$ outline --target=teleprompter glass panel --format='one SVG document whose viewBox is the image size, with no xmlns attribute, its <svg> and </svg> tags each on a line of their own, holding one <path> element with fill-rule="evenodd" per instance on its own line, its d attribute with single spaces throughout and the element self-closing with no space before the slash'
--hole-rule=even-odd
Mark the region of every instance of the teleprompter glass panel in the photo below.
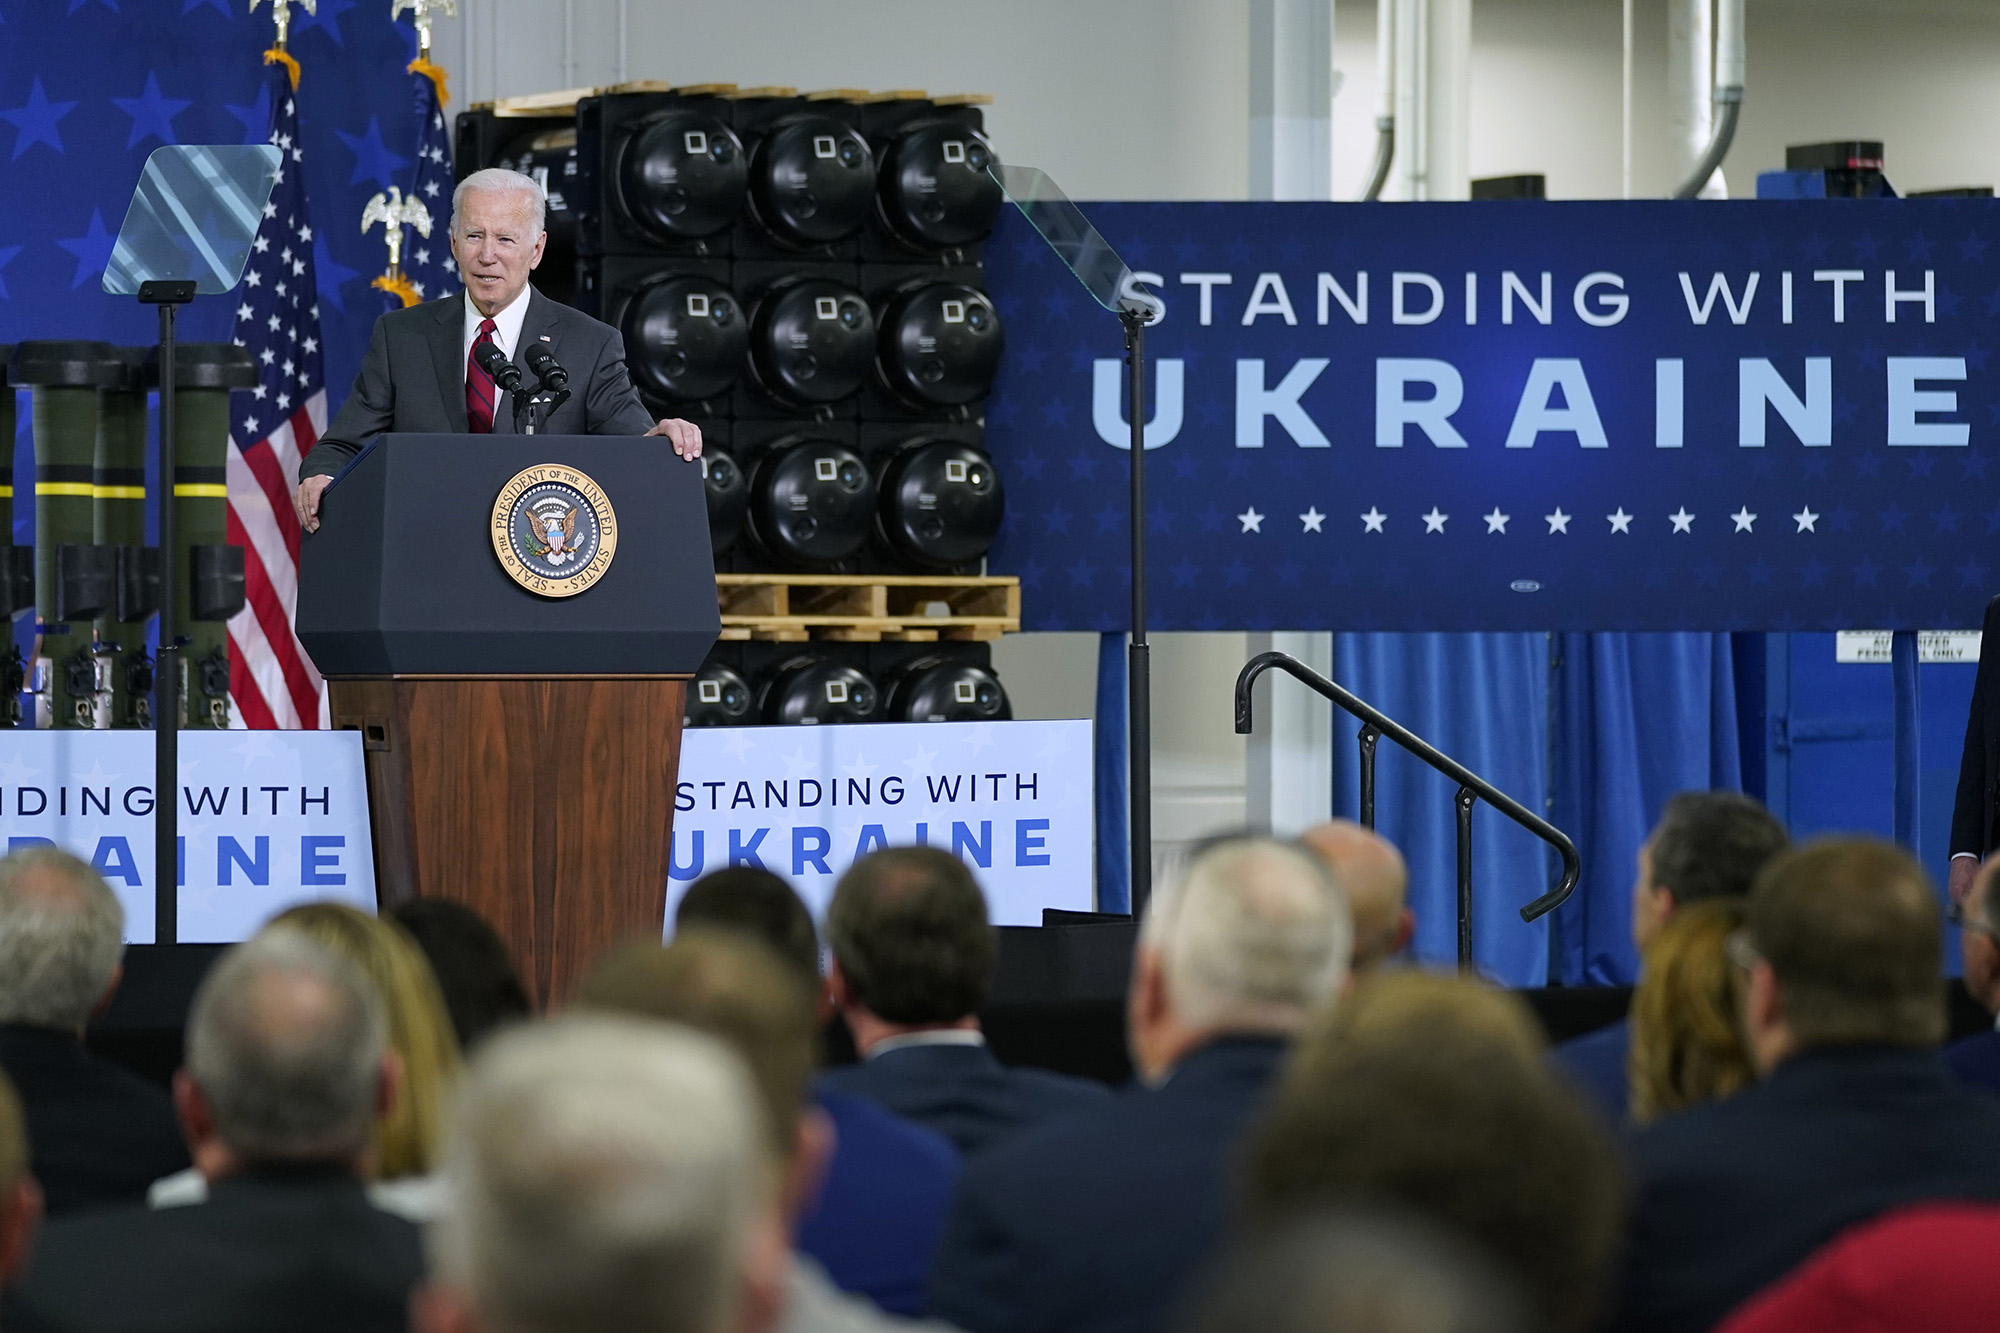
<svg viewBox="0 0 2000 1333">
<path fill-rule="evenodd" d="M 1076 206 L 1047 174 L 1033 167 L 997 165 L 988 169 L 1015 205 L 1103 308 L 1116 312 L 1127 309 L 1148 314 L 1153 323 L 1162 309 L 1158 297 L 1137 283 L 1131 270 Z"/>
<path fill-rule="evenodd" d="M 145 281 L 194 280 L 197 294 L 218 294 L 232 290 L 240 279 L 279 172 L 282 156 L 278 147 L 267 145 L 183 145 L 158 148 L 148 158 L 104 274 L 103 291 L 118 295 L 136 295 Z"/>
</svg>

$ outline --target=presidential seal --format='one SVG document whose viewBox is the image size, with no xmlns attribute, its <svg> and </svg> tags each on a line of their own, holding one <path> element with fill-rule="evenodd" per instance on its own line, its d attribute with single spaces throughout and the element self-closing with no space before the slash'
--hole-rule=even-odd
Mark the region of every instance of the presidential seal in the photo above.
<svg viewBox="0 0 2000 1333">
<path fill-rule="evenodd" d="M 615 555 L 617 539 L 616 516 L 603 490 L 587 476 L 561 464 L 546 464 L 522 470 L 501 489 L 493 506 L 490 525 L 493 547 L 502 567 L 517 584 L 543 597 L 568 597 L 589 589 L 602 577 Z"/>
</svg>

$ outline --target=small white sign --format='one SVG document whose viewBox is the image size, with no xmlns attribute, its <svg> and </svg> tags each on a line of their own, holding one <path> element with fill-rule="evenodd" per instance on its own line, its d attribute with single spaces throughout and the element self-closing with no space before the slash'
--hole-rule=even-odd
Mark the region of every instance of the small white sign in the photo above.
<svg viewBox="0 0 2000 1333">
<path fill-rule="evenodd" d="M 179 737 L 180 840 L 179 940 L 190 944 L 244 940 L 272 915 L 299 902 L 336 898 L 373 912 L 376 898 L 361 735 L 358 731 L 183 731 Z M 0 736 L 0 834 L 9 850 L 37 842 L 54 842 L 93 863 L 125 907 L 127 942 L 148 944 L 155 939 L 154 736 L 150 731 L 13 731 Z"/>
<path fill-rule="evenodd" d="M 1977 663 L 1982 636 L 1980 631 L 1950 630 L 1935 630 L 1918 632 L 1918 659 L 1921 664 Z M 1892 631 L 1839 631 L 1836 636 L 1836 662 L 1842 664 L 1889 664 L 1892 659 Z"/>
<path fill-rule="evenodd" d="M 822 916 L 837 879 L 858 856 L 880 847 L 923 843 L 954 852 L 969 864 L 985 892 L 995 925 L 1039 925 L 1044 907 L 1089 911 L 1093 906 L 1093 726 L 1088 720 L 689 729 L 683 736 L 672 849 L 668 918 L 688 884 L 706 873 L 739 863 L 760 865 L 790 880 L 817 916 Z"/>
</svg>

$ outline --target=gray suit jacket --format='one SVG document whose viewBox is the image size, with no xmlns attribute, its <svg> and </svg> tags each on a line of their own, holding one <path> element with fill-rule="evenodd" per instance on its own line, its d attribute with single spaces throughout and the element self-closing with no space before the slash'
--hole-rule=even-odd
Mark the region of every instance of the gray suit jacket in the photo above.
<svg viewBox="0 0 2000 1333">
<path fill-rule="evenodd" d="M 371 437 L 384 433 L 463 433 L 469 431 L 465 403 L 464 294 L 459 294 L 385 314 L 377 322 L 353 390 L 325 433 L 301 462 L 300 477 L 337 474 Z M 643 435 L 654 423 L 629 380 L 621 338 L 615 329 L 532 290 L 514 360 L 523 367 L 524 390 L 532 392 L 538 381 L 521 360 L 528 344 L 541 341 L 569 373 L 572 396 L 548 419 L 548 434 Z M 494 433 L 514 433 L 512 401 L 502 392 L 495 417 Z"/>
</svg>

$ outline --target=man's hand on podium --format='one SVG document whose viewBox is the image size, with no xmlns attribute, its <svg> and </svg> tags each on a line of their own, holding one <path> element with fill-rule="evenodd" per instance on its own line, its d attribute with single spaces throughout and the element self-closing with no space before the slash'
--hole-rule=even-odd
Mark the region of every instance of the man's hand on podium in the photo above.
<svg viewBox="0 0 2000 1333">
<path fill-rule="evenodd" d="M 321 494 L 332 481 L 332 477 L 328 475 L 314 475 L 301 481 L 294 494 L 295 508 L 302 530 L 308 533 L 316 531 L 319 525 L 318 513 Z"/>
<path fill-rule="evenodd" d="M 698 425 L 685 420 L 663 418 L 651 429 L 646 432 L 646 436 L 665 436 L 669 438 L 675 453 L 683 459 L 691 461 L 698 459 L 702 452 L 702 437 Z"/>
</svg>

